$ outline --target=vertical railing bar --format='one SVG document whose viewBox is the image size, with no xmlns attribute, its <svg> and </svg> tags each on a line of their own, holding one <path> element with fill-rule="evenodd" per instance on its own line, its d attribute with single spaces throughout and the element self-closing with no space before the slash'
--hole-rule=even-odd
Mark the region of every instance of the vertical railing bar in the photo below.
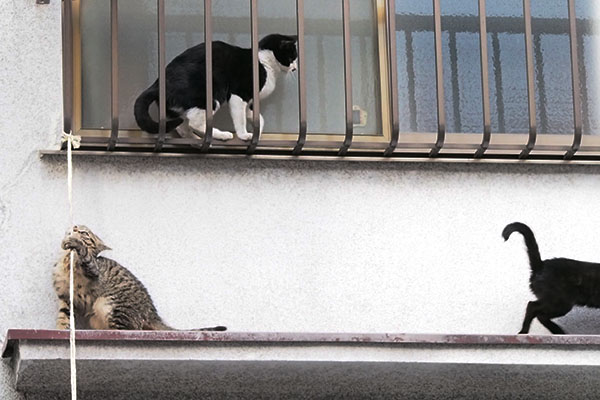
<svg viewBox="0 0 600 400">
<path fill-rule="evenodd" d="M 213 123 L 213 82 L 212 59 L 212 0 L 204 0 L 204 31 L 205 53 L 205 89 L 206 95 L 205 118 L 205 131 L 203 141 L 200 149 L 203 152 L 207 151 L 210 147 L 212 141 Z"/>
<path fill-rule="evenodd" d="M 299 155 L 306 142 L 307 128 L 307 118 L 306 109 L 307 105 L 306 94 L 306 83 L 305 79 L 306 75 L 305 66 L 305 27 L 304 4 L 304 0 L 296 0 L 297 33 L 298 37 L 297 43 L 298 53 L 298 91 L 299 95 L 298 99 L 299 111 L 299 133 L 297 143 L 293 150 L 293 155 Z"/>
<path fill-rule="evenodd" d="M 475 154 L 476 158 L 482 157 L 489 146 L 491 138 L 491 123 L 490 100 L 489 77 L 488 57 L 486 11 L 486 0 L 479 0 L 479 25 L 480 29 L 479 33 L 480 39 L 480 52 L 481 74 L 482 101 L 483 121 L 483 134 L 482 141 L 479 148 Z"/>
<path fill-rule="evenodd" d="M 437 140 L 430 152 L 430 157 L 434 157 L 438 155 L 444 144 L 445 140 L 446 123 L 444 86 L 443 75 L 442 44 L 441 13 L 440 0 L 433 0 L 434 24 L 435 59 L 436 71 L 437 114 L 438 125 L 437 130 Z"/>
<path fill-rule="evenodd" d="M 541 33 L 534 33 L 533 37 L 534 58 L 535 62 L 535 70 L 538 104 L 539 108 L 537 112 L 539 114 L 538 131 L 544 132 L 548 132 L 548 124 L 547 101 L 545 85 L 545 79 L 544 64 L 545 62 L 542 50 L 541 37 Z"/>
<path fill-rule="evenodd" d="M 62 40 L 63 52 L 62 56 L 63 84 L 63 131 L 70 134 L 72 130 L 73 110 L 73 17 L 71 0 L 63 0 L 62 11 Z"/>
<path fill-rule="evenodd" d="M 418 111 L 416 98 L 415 81 L 414 54 L 414 48 L 413 44 L 412 31 L 408 30 L 405 30 L 406 52 L 406 71 L 408 79 L 408 95 L 410 119 L 410 127 L 413 132 L 417 132 L 418 128 Z"/>
<path fill-rule="evenodd" d="M 581 87 L 582 109 L 583 120 L 582 123 L 582 128 L 583 132 L 589 132 L 590 126 L 589 103 L 589 96 L 587 88 L 587 72 L 585 54 L 585 39 L 583 33 L 578 29 L 577 39 L 578 37 L 578 57 L 580 61 L 580 80 L 582 83 Z"/>
<path fill-rule="evenodd" d="M 260 134 L 260 119 L 259 78 L 258 40 L 258 0 L 251 0 L 250 5 L 251 22 L 252 64 L 252 80 L 253 86 L 252 109 L 252 113 L 253 135 L 250 143 L 247 149 L 247 154 L 252 154 L 255 150 L 257 146 Z"/>
<path fill-rule="evenodd" d="M 155 151 L 161 151 L 164 143 L 166 132 L 166 75 L 165 66 L 166 62 L 165 49 L 165 35 L 166 31 L 165 16 L 165 0 L 157 0 L 158 16 L 158 49 L 159 89 L 159 128 L 157 140 L 155 147 Z"/>
<path fill-rule="evenodd" d="M 526 62 L 527 84 L 528 107 L 529 119 L 529 135 L 527 144 L 520 154 L 518 158 L 523 159 L 527 158 L 530 153 L 533 149 L 535 145 L 537 136 L 536 107 L 535 92 L 533 47 L 532 32 L 531 5 L 529 0 L 523 0 L 523 14 L 525 29 L 525 42 Z"/>
<path fill-rule="evenodd" d="M 111 0 L 111 10 L 110 14 L 111 22 L 111 99 L 111 134 L 107 148 L 110 151 L 114 150 L 118 138 L 119 130 L 119 106 L 118 97 L 119 93 L 118 76 L 118 0 Z"/>
<path fill-rule="evenodd" d="M 390 98 L 390 117 L 391 123 L 390 142 L 388 148 L 384 151 L 384 156 L 391 156 L 397 146 L 399 139 L 399 118 L 398 99 L 397 64 L 396 24 L 395 23 L 396 17 L 395 4 L 395 0 L 387 0 L 386 5 L 388 44 L 387 42 L 388 54 L 389 84 Z"/>
<path fill-rule="evenodd" d="M 449 58 L 451 69 L 451 84 L 452 102 L 454 129 L 455 132 L 461 132 L 462 130 L 461 112 L 460 101 L 460 90 L 458 64 L 458 51 L 456 37 L 457 32 L 451 29 L 448 33 L 448 38 Z"/>
<path fill-rule="evenodd" d="M 352 94 L 352 75 L 351 52 L 350 12 L 349 0 L 342 0 L 343 39 L 344 65 L 344 80 L 345 102 L 345 136 L 344 141 L 338 153 L 341 157 L 346 154 L 352 143 L 353 137 L 353 125 Z"/>
<path fill-rule="evenodd" d="M 571 159 L 580 148 L 582 137 L 582 121 L 581 108 L 580 85 L 577 34 L 575 3 L 575 0 L 568 0 L 569 33 L 570 43 L 571 69 L 573 105 L 574 133 L 573 142 L 570 150 L 568 150 L 564 157 L 566 159 Z"/>
<path fill-rule="evenodd" d="M 495 79 L 496 107 L 498 118 L 498 128 L 499 132 L 505 132 L 504 100 L 503 97 L 503 88 L 502 69 L 499 37 L 497 32 L 492 32 L 493 67 Z"/>
</svg>

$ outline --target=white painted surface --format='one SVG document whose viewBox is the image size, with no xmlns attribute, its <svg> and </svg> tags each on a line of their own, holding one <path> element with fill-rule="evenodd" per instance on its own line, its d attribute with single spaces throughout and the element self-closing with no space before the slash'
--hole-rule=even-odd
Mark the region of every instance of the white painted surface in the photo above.
<svg viewBox="0 0 600 400">
<path fill-rule="evenodd" d="M 235 331 L 261 331 L 515 333 L 519 329 L 526 302 L 532 298 L 527 285 L 529 269 L 522 241 L 517 235 L 505 244 L 499 235 L 505 224 L 517 220 L 529 223 L 537 236 L 543 257 L 562 256 L 599 261 L 597 201 L 600 197 L 599 168 L 576 166 L 410 165 L 207 160 L 75 159 L 74 204 L 76 222 L 91 226 L 115 251 L 106 253 L 134 272 L 148 288 L 162 316 L 170 324 L 183 329 L 223 323 Z M 32 0 L 0 2 L 0 59 L 4 68 L 0 78 L 0 169 L 0 261 L 3 283 L 0 293 L 0 333 L 9 328 L 53 328 L 57 304 L 51 285 L 51 272 L 68 219 L 65 163 L 38 159 L 37 150 L 57 147 L 61 128 L 60 1 L 38 7 Z M 575 333 L 600 332 L 598 312 L 576 312 L 562 323 L 567 331 Z M 0 367 L 0 398 L 19 399 L 6 383 L 8 367 Z M 545 333 L 537 323 L 532 332 Z"/>
</svg>

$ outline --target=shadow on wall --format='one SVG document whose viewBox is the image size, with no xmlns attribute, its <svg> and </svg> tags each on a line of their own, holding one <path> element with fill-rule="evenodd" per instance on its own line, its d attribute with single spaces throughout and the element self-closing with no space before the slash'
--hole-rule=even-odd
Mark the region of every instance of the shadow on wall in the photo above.
<svg viewBox="0 0 600 400">
<path fill-rule="evenodd" d="M 575 307 L 571 312 L 561 318 L 553 319 L 553 321 L 563 327 L 567 334 L 600 334 L 600 309 L 594 309 L 583 307 Z"/>
</svg>

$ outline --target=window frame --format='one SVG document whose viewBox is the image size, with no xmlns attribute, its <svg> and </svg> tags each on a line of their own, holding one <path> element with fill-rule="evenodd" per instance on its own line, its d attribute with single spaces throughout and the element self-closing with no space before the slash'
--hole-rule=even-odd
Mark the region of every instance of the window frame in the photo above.
<svg viewBox="0 0 600 400">
<path fill-rule="evenodd" d="M 388 35 L 387 9 L 394 0 L 373 0 L 373 4 L 377 27 L 379 85 L 379 126 L 382 131 L 369 134 L 354 135 L 348 155 L 383 157 L 392 140 L 393 122 L 392 102 L 394 94 L 389 90 L 393 72 L 390 67 L 391 44 Z M 81 0 L 72 0 L 72 44 L 72 83 L 72 129 L 75 134 L 82 136 L 82 150 L 100 150 L 107 144 L 111 135 L 111 129 L 82 129 L 81 15 L 80 10 Z M 560 160 L 572 147 L 576 137 L 575 133 L 559 134 L 537 132 L 534 148 L 526 159 L 554 161 Z M 400 158 L 413 157 L 434 159 L 429 152 L 439 138 L 439 132 L 412 132 L 400 131 L 397 146 L 388 156 Z M 491 132 L 489 146 L 481 157 L 517 161 L 531 136 L 529 133 L 509 133 Z M 462 158 L 476 161 L 475 154 L 482 142 L 484 125 L 482 120 L 482 132 L 464 133 L 444 132 L 444 141 L 438 158 Z M 306 142 L 300 155 L 334 155 L 344 141 L 344 132 L 336 134 L 307 133 Z M 272 133 L 264 132 L 261 136 L 257 152 L 290 155 L 298 140 L 299 132 L 286 132 Z M 143 133 L 139 130 L 118 129 L 118 151 L 143 151 L 152 149 L 156 141 L 156 136 Z M 582 134 L 580 147 L 574 155 L 575 161 L 600 160 L 600 135 Z M 249 144 L 236 138 L 226 142 L 212 142 L 209 152 L 228 154 L 236 154 L 247 148 Z M 168 142 L 164 151 L 173 153 L 184 152 L 199 152 L 194 146 L 202 139 L 176 139 Z M 571 55 L 581 49 L 581 41 L 578 48 L 571 45 Z M 574 0 L 569 0 L 569 11 L 574 13 Z M 580 41 L 584 34 L 578 33 L 570 38 Z M 69 91 L 70 85 L 64 84 L 65 91 Z M 65 103 L 69 102 L 69 95 L 65 94 Z M 580 86 L 587 83 L 579 80 Z M 434 0 L 434 4 L 439 4 L 439 0 Z M 395 96 L 402 95 L 396 91 Z M 65 123 L 65 131 L 69 124 Z M 394 34 L 401 30 L 395 29 Z M 68 67 L 65 71 L 68 76 Z"/>
</svg>

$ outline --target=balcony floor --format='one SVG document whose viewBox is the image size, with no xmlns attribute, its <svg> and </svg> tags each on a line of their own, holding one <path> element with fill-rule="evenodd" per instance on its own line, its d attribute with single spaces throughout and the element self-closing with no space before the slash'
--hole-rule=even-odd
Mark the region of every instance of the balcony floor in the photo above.
<svg viewBox="0 0 600 400">
<path fill-rule="evenodd" d="M 597 398 L 600 391 L 600 336 L 466 335 L 285 333 L 138 331 L 77 331 L 77 365 L 79 394 L 87 399 L 212 398 L 390 398 L 417 399 L 562 398 Z M 3 346 L 3 357 L 10 359 L 16 387 L 30 399 L 66 398 L 69 391 L 69 344 L 67 331 L 43 330 L 9 330 Z"/>
</svg>

